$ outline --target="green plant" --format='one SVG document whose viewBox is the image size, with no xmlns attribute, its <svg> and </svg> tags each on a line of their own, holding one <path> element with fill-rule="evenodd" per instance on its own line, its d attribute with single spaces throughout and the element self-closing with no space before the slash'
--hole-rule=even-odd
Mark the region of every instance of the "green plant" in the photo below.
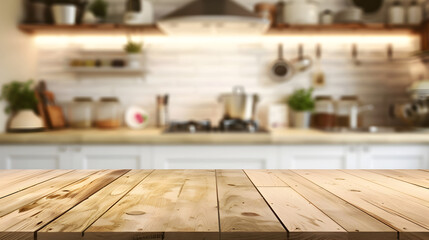
<svg viewBox="0 0 429 240">
<path fill-rule="evenodd" d="M 105 19 L 107 15 L 108 3 L 104 0 L 96 0 L 89 5 L 89 9 L 94 15 L 95 16 L 102 19 Z"/>
<path fill-rule="evenodd" d="M 35 91 L 33 89 L 33 80 L 29 80 L 25 82 L 14 81 L 10 83 L 3 85 L 1 93 L 0 100 L 5 100 L 8 104 L 5 109 L 5 113 L 14 113 L 20 110 L 31 109 L 37 112 L 37 100 L 35 95 Z"/>
<path fill-rule="evenodd" d="M 301 89 L 297 90 L 289 97 L 288 102 L 289 107 L 295 111 L 312 111 L 314 108 L 315 103 L 313 98 L 312 97 L 313 89 L 311 88 L 309 89 Z"/>
<path fill-rule="evenodd" d="M 128 43 L 124 46 L 124 50 L 128 53 L 132 54 L 139 53 L 142 51 L 143 43 L 141 43 L 133 42 L 132 40 L 128 40 Z"/>
</svg>

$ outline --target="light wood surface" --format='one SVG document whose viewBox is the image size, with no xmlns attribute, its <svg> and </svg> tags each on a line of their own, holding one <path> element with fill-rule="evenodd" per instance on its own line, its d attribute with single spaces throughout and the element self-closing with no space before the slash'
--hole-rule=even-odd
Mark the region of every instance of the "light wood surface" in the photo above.
<svg viewBox="0 0 429 240">
<path fill-rule="evenodd" d="M 69 129 L 56 131 L 35 133 L 17 134 L 6 133 L 0 134 L 0 143 L 5 144 L 145 144 L 149 145 L 164 144 L 239 144 L 357 144 L 361 143 L 370 144 L 429 144 L 429 134 L 425 134 L 409 132 L 393 133 L 335 133 L 309 129 L 277 129 L 273 130 L 268 133 L 253 134 L 241 133 L 213 133 L 185 134 L 180 133 L 168 134 L 163 133 L 163 129 L 151 128 L 140 130 L 123 129 L 111 130 L 99 130 L 95 129 L 83 130 L 77 130 Z"/>
<path fill-rule="evenodd" d="M 307 240 L 334 240 L 338 239 L 359 240 L 429 240 L 429 204 L 427 183 L 429 175 L 428 170 L 79 170 L 59 171 L 37 170 L 1 170 L 0 175 L 0 184 L 9 189 L 0 199 L 0 240 L 124 240 L 146 239 L 157 240 Z"/>
</svg>

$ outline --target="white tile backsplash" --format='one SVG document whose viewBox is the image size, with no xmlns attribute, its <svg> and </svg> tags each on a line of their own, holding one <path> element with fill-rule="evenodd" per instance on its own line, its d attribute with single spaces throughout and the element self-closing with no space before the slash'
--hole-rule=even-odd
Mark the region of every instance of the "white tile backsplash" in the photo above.
<svg viewBox="0 0 429 240">
<path fill-rule="evenodd" d="M 277 58 L 277 42 L 282 42 L 285 47 L 285 58 L 290 59 L 296 57 L 298 44 L 304 41 L 306 54 L 314 58 L 314 47 L 319 41 L 323 46 L 322 68 L 326 74 L 327 87 L 315 90 L 316 95 L 329 94 L 337 98 L 341 95 L 357 94 L 363 103 L 373 103 L 377 110 L 367 114 L 367 123 L 381 125 L 390 124 L 387 113 L 389 104 L 397 100 L 406 98 L 405 89 L 411 82 L 407 64 L 387 61 L 386 50 L 387 43 L 394 43 L 395 57 L 403 57 L 418 48 L 418 38 L 410 36 L 402 37 L 354 37 L 336 38 L 307 36 L 293 37 L 268 37 L 248 39 L 235 39 L 231 41 L 222 39 L 196 38 L 142 37 L 145 43 L 144 54 L 144 65 L 145 73 L 139 76 L 131 75 L 75 75 L 64 71 L 68 59 L 78 56 L 97 56 L 97 52 L 90 49 L 118 50 L 122 48 L 116 37 L 114 41 L 95 36 L 91 41 L 66 40 L 55 42 L 38 41 L 38 77 L 48 80 L 49 88 L 55 92 L 60 103 L 69 101 L 75 96 L 91 96 L 96 99 L 102 96 L 118 96 L 124 105 L 136 104 L 144 107 L 152 116 L 155 112 L 155 95 L 166 93 L 170 94 L 170 115 L 172 119 L 210 119 L 215 122 L 219 120 L 222 111 L 217 101 L 218 94 L 231 91 L 232 87 L 238 85 L 244 86 L 247 92 L 255 92 L 261 96 L 259 115 L 261 121 L 265 121 L 264 113 L 268 105 L 281 101 L 296 88 L 310 86 L 312 69 L 307 72 L 297 74 L 291 81 L 284 83 L 273 83 L 269 78 L 267 71 L 271 62 Z M 158 17 L 184 4 L 184 0 L 153 0 Z M 359 58 L 363 63 L 356 67 L 351 60 L 351 46 L 353 42 L 359 43 Z M 336 9 L 344 7 L 344 0 L 328 0 L 324 6 Z M 125 1 L 109 0 L 115 6 L 115 11 L 121 12 Z M 240 0 L 239 2 L 250 8 L 257 0 Z"/>
</svg>

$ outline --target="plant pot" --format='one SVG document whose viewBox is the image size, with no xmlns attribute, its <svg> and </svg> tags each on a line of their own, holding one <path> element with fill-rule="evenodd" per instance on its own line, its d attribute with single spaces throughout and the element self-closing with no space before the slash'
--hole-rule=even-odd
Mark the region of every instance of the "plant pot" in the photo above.
<svg viewBox="0 0 429 240">
<path fill-rule="evenodd" d="M 311 117 L 311 112 L 309 111 L 294 111 L 293 114 L 293 126 L 296 128 L 303 129 L 307 129 L 310 127 Z"/>
<path fill-rule="evenodd" d="M 141 54 L 137 53 L 133 54 L 128 54 L 128 61 L 127 63 L 128 67 L 133 68 L 140 68 L 141 66 Z"/>
<path fill-rule="evenodd" d="M 56 4 L 52 5 L 52 13 L 54 20 L 55 24 L 60 25 L 72 25 L 76 24 L 77 11 L 77 7 L 75 5 L 71 4 Z"/>
<path fill-rule="evenodd" d="M 43 131 L 44 129 L 44 125 L 43 121 L 40 117 L 35 114 L 33 110 L 21 110 L 14 114 L 13 114 L 9 122 L 7 131 L 10 132 L 32 132 Z"/>
</svg>

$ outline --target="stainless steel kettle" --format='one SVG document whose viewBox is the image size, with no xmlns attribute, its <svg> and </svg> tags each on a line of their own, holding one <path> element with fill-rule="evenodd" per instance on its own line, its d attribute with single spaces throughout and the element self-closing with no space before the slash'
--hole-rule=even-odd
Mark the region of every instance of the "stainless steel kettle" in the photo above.
<svg viewBox="0 0 429 240">
<path fill-rule="evenodd" d="M 228 119 L 254 120 L 255 117 L 256 107 L 259 100 L 259 96 L 255 94 L 246 94 L 243 86 L 237 86 L 233 88 L 232 93 L 228 93 L 222 94 L 219 98 L 219 102 L 223 103 L 224 109 L 224 119 Z"/>
</svg>

